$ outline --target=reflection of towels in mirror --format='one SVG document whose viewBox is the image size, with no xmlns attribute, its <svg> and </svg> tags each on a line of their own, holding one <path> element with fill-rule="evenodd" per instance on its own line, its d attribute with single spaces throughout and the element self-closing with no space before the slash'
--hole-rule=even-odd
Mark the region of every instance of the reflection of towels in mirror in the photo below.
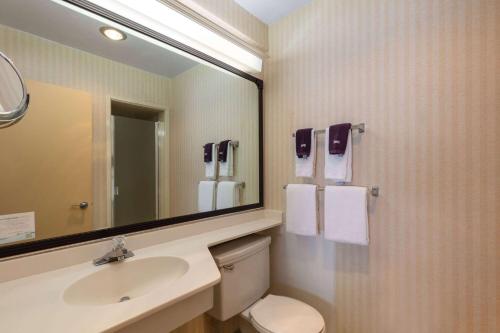
<svg viewBox="0 0 500 333">
<path fill-rule="evenodd" d="M 198 211 L 201 212 L 213 211 L 215 208 L 215 193 L 217 185 L 217 181 L 200 181 L 198 188 Z"/>
<path fill-rule="evenodd" d="M 217 209 L 222 209 L 235 207 L 240 205 L 240 194 L 239 192 L 240 188 L 238 182 L 230 181 L 222 181 L 218 183 L 217 190 L 217 196 L 216 205 Z"/>
<path fill-rule="evenodd" d="M 217 175 L 217 145 L 212 143 L 209 143 L 204 146 L 204 154 L 205 170 L 205 174 L 206 178 L 212 179 L 216 179 Z M 208 154 L 209 156 L 206 155 Z"/>
<path fill-rule="evenodd" d="M 230 140 L 220 142 L 219 149 L 219 176 L 230 177 L 234 176 L 234 148 Z M 220 153 L 225 149 L 225 153 L 222 158 Z"/>
</svg>

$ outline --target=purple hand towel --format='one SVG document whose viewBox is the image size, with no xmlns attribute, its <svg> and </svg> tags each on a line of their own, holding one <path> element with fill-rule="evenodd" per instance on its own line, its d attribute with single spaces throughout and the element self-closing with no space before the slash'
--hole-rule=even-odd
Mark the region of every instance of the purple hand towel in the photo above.
<svg viewBox="0 0 500 333">
<path fill-rule="evenodd" d="M 329 129 L 328 147 L 330 155 L 343 155 L 345 152 L 347 144 L 349 132 L 351 129 L 351 123 L 344 123 L 330 126 Z"/>
<path fill-rule="evenodd" d="M 226 140 L 219 143 L 218 160 L 220 162 L 226 162 L 227 160 L 227 156 L 230 140 Z"/>
<path fill-rule="evenodd" d="M 311 134 L 313 129 L 311 128 L 308 128 L 304 129 L 300 129 L 296 131 L 296 151 L 297 157 L 302 158 L 307 158 L 310 156 L 311 152 L 311 144 L 312 144 L 311 140 L 312 136 Z"/>
<path fill-rule="evenodd" d="M 208 143 L 204 145 L 204 161 L 205 163 L 209 163 L 212 162 L 213 147 L 213 143 Z"/>
</svg>

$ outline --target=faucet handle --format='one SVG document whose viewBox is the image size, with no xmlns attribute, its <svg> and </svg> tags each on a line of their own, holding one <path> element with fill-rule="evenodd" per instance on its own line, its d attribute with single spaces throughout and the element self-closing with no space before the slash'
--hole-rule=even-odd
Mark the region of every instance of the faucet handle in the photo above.
<svg viewBox="0 0 500 333">
<path fill-rule="evenodd" d="M 126 241 L 125 236 L 117 236 L 112 239 L 113 245 L 113 250 L 125 249 Z"/>
</svg>

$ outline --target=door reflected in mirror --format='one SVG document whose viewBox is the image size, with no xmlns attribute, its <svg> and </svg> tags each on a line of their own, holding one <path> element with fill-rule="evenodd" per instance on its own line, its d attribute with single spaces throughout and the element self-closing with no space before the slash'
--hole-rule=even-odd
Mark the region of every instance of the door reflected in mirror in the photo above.
<svg viewBox="0 0 500 333">
<path fill-rule="evenodd" d="M 14 62 L 25 79 L 30 99 L 29 113 L 14 125 L 0 129 L 0 164 L 0 246 L 146 222 L 259 203 L 259 91 L 255 83 L 160 43 L 154 43 L 137 33 L 130 34 L 126 27 L 115 26 L 123 35 L 120 40 L 112 40 L 101 33 L 101 28 L 109 26 L 108 20 L 88 16 L 49 0 L 3 0 L 0 15 L 0 51 Z M 4 110 L 17 105 L 22 97 L 18 86 L 13 83 L 0 92 L 0 105 Z M 13 72 L 0 65 L 1 82 L 15 82 Z M 207 144 L 213 147 L 209 157 L 205 156 Z"/>
<path fill-rule="evenodd" d="M 112 176 L 112 220 L 114 226 L 118 226 L 147 221 L 152 221 L 166 215 L 164 211 L 160 213 L 160 204 L 163 200 L 166 190 L 166 184 L 160 184 L 159 171 L 165 167 L 163 159 L 166 152 L 160 151 L 161 147 L 165 147 L 164 122 L 166 110 L 123 102 L 111 101 L 112 158 L 111 172 Z"/>
</svg>

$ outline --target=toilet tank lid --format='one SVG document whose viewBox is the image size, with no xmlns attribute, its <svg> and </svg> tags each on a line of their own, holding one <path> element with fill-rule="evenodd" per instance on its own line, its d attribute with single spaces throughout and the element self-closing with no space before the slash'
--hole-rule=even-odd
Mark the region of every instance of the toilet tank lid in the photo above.
<svg viewBox="0 0 500 333">
<path fill-rule="evenodd" d="M 216 262 L 218 267 L 222 267 L 222 266 L 235 263 L 243 259 L 261 251 L 268 247 L 271 242 L 271 237 L 269 236 L 249 235 L 235 240 L 220 244 L 210 248 L 210 251 Z"/>
</svg>

